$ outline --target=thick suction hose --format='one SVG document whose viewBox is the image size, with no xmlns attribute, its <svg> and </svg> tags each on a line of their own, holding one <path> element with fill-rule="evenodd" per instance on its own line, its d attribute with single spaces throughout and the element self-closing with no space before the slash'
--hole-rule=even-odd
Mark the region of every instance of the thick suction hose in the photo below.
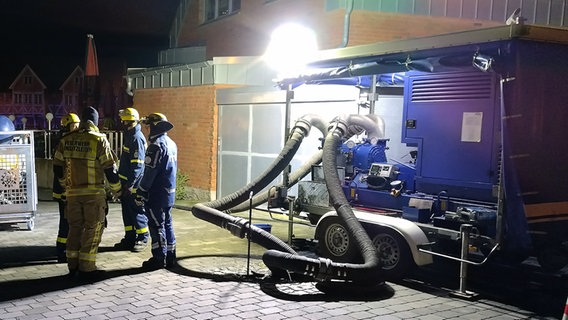
<svg viewBox="0 0 568 320">
<path fill-rule="evenodd" d="M 309 132 L 311 125 L 309 121 L 302 119 L 297 122 L 284 148 L 271 167 L 266 170 L 261 176 L 238 191 L 219 200 L 203 204 L 198 204 L 193 207 L 192 212 L 196 217 L 208 221 L 228 230 L 233 234 L 242 238 L 249 234 L 252 241 L 269 249 L 263 256 L 264 263 L 273 271 L 287 270 L 295 273 L 308 275 L 322 281 L 339 280 L 373 284 L 381 280 L 380 265 L 376 250 L 368 236 L 355 216 L 343 193 L 337 172 L 337 164 L 336 151 L 341 143 L 342 137 L 354 134 L 360 130 L 360 126 L 372 126 L 368 121 L 357 116 L 351 116 L 346 119 L 338 118 L 330 125 L 331 129 L 326 137 L 323 152 L 323 162 L 326 184 L 338 215 L 345 221 L 348 232 L 352 235 L 360 249 L 364 260 L 364 264 L 336 263 L 328 259 L 321 258 L 315 259 L 301 256 L 285 243 L 264 230 L 250 225 L 247 220 L 221 212 L 245 201 L 250 192 L 255 193 L 267 186 L 289 164 L 304 138 Z M 347 121 L 351 121 L 357 125 L 350 126 Z M 372 121 L 374 129 L 376 122 Z M 370 133 L 374 131 L 369 128 Z"/>
<path fill-rule="evenodd" d="M 340 118 L 336 118 L 325 140 L 323 152 L 323 162 L 324 174 L 329 194 L 338 215 L 345 223 L 347 231 L 352 235 L 362 254 L 364 260 L 364 264 L 338 263 L 322 258 L 316 259 L 270 250 L 263 255 L 263 261 L 270 268 L 283 268 L 290 271 L 311 276 L 322 281 L 341 280 L 374 285 L 378 281 L 383 281 L 381 273 L 381 267 L 377 252 L 369 237 L 355 216 L 343 192 L 337 169 L 336 151 L 342 142 L 342 138 L 348 131 L 349 126 L 346 121 Z"/>
</svg>

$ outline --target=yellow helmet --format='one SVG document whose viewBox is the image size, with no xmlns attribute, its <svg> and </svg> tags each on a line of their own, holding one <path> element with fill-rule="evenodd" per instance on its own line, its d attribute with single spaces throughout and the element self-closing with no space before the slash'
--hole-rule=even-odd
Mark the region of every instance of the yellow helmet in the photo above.
<svg viewBox="0 0 568 320">
<path fill-rule="evenodd" d="M 139 118 L 139 114 L 137 110 L 133 108 L 128 108 L 120 110 L 119 111 L 119 116 L 122 121 L 137 121 L 141 118 Z"/>
<path fill-rule="evenodd" d="M 149 125 L 159 123 L 157 122 L 164 121 L 168 121 L 165 115 L 161 113 L 151 113 L 151 114 L 144 118 L 143 121 L 144 123 Z"/>
<path fill-rule="evenodd" d="M 61 119 L 61 125 L 62 127 L 66 127 L 71 124 L 74 123 L 79 123 L 80 121 L 80 119 L 78 115 L 74 113 L 70 113 L 66 115 Z"/>
</svg>

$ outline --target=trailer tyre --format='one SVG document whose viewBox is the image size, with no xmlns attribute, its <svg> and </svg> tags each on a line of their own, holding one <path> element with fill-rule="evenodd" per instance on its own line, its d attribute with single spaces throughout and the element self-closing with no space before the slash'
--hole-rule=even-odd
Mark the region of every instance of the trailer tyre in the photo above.
<svg viewBox="0 0 568 320">
<path fill-rule="evenodd" d="M 328 217 L 320 221 L 319 231 L 316 237 L 318 239 L 320 254 L 322 256 L 338 262 L 353 262 L 359 255 L 354 241 L 343 224 L 340 218 L 335 216 Z"/>
<path fill-rule="evenodd" d="M 389 228 L 381 228 L 372 233 L 372 241 L 378 252 L 383 271 L 386 279 L 391 280 L 401 279 L 413 266 L 413 262 L 409 248 L 407 243 L 403 237 L 395 231 Z"/>
</svg>

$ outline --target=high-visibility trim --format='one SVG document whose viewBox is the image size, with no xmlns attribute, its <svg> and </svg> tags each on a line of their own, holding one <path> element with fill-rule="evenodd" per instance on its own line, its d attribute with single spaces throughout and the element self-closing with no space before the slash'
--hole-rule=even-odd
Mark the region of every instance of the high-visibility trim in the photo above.
<svg viewBox="0 0 568 320">
<path fill-rule="evenodd" d="M 91 253 L 87 253 L 81 252 L 79 256 L 79 260 L 87 261 L 91 262 L 95 262 L 96 260 L 96 254 Z"/>
<path fill-rule="evenodd" d="M 131 225 L 127 226 L 125 226 L 124 229 L 126 231 L 130 231 L 134 230 L 134 227 Z"/>
<path fill-rule="evenodd" d="M 128 177 L 125 176 L 121 174 L 119 174 L 119 178 L 123 180 L 128 180 Z"/>
<path fill-rule="evenodd" d="M 66 250 L 66 257 L 68 258 L 75 259 L 73 258 L 78 258 L 79 256 L 79 251 L 73 250 Z"/>
<path fill-rule="evenodd" d="M 534 204 L 524 204 L 525 212 L 527 219 L 529 223 L 540 222 L 558 221 L 563 220 L 568 220 L 568 202 L 564 201 L 565 202 L 554 202 Z"/>
<path fill-rule="evenodd" d="M 96 188 L 94 187 L 92 188 L 71 189 L 67 190 L 67 197 L 82 196 L 97 195 L 101 195 L 105 196 L 106 194 L 104 188 Z"/>
<path fill-rule="evenodd" d="M 130 151 L 129 147 L 123 145 L 123 151 L 128 152 Z"/>
<path fill-rule="evenodd" d="M 144 160 L 142 159 L 131 159 L 131 161 L 129 162 L 133 163 L 137 163 L 144 164 Z"/>
<path fill-rule="evenodd" d="M 67 238 L 59 237 L 58 236 L 56 242 L 59 243 L 66 244 L 67 242 Z"/>
<path fill-rule="evenodd" d="M 52 197 L 56 199 L 60 199 L 62 198 L 62 194 L 58 193 L 54 193 L 56 192 L 52 193 Z"/>
<path fill-rule="evenodd" d="M 115 183 L 113 183 L 109 184 L 110 188 L 114 191 L 116 191 L 120 190 L 121 186 L 121 183 L 119 182 Z"/>
<path fill-rule="evenodd" d="M 95 161 L 91 160 L 88 160 L 87 163 L 87 168 L 88 185 L 95 185 L 97 181 L 96 178 L 96 172 L 95 165 L 96 165 Z"/>
<path fill-rule="evenodd" d="M 148 227 L 144 227 L 146 228 L 136 229 L 136 233 L 139 234 L 143 234 L 148 233 Z"/>
</svg>

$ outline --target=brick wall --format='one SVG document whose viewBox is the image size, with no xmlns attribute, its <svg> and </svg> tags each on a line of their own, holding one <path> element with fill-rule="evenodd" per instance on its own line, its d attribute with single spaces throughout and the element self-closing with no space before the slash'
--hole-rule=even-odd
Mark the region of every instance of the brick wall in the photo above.
<svg viewBox="0 0 568 320">
<path fill-rule="evenodd" d="M 189 190 L 191 198 L 203 200 L 209 200 L 216 189 L 217 135 L 217 110 L 215 98 L 216 87 L 212 85 L 172 88 L 140 89 L 135 91 L 133 107 L 139 111 L 141 116 L 145 116 L 153 112 L 159 112 L 164 114 L 175 127 L 167 134 L 178 144 L 178 166 L 180 171 L 189 177 Z M 143 128 L 146 135 L 149 133 Z"/>
<path fill-rule="evenodd" d="M 193 1 L 178 40 L 178 46 L 207 45 L 207 58 L 226 56 L 255 56 L 263 54 L 269 43 L 271 32 L 283 23 L 296 22 L 312 29 L 317 33 L 319 49 L 331 49 L 339 47 L 342 42 L 345 10 L 341 9 L 327 12 L 323 0 L 296 0 L 278 1 L 266 4 L 264 0 L 248 0 L 241 2 L 241 10 L 236 14 L 205 24 L 201 24 L 201 11 L 199 7 L 200 1 Z M 373 11 L 353 10 L 351 17 L 349 46 L 385 41 L 413 38 L 494 26 L 504 24 L 492 21 L 397 14 Z"/>
</svg>

